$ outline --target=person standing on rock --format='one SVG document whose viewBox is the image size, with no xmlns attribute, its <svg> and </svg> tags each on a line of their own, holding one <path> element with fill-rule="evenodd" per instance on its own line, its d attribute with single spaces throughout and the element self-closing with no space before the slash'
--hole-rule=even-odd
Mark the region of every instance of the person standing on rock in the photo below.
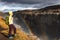
<svg viewBox="0 0 60 40">
<path fill-rule="evenodd" d="M 16 28 L 13 23 L 13 12 L 11 11 L 9 11 L 9 38 L 13 38 L 13 36 L 16 36 Z M 12 37 L 12 30 L 14 33 Z"/>
</svg>

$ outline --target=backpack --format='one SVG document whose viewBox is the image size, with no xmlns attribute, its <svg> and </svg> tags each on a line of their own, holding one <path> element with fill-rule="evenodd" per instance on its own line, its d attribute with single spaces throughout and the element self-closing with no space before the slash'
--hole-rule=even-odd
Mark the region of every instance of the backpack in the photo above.
<svg viewBox="0 0 60 40">
<path fill-rule="evenodd" d="M 6 16 L 5 19 L 6 24 L 9 25 L 9 16 Z"/>
</svg>

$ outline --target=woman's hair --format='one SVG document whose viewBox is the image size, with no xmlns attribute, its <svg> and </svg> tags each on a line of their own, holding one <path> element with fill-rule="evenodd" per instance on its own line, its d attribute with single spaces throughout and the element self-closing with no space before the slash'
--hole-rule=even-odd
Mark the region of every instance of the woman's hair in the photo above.
<svg viewBox="0 0 60 40">
<path fill-rule="evenodd" d="M 13 12 L 11 11 L 9 11 L 9 15 L 13 15 Z"/>
</svg>

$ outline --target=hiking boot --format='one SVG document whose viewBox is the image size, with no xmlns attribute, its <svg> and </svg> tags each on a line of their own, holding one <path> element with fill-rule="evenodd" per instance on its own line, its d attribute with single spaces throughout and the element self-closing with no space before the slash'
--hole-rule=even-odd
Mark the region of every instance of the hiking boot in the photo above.
<svg viewBox="0 0 60 40">
<path fill-rule="evenodd" d="M 12 34 L 13 37 L 17 36 L 15 35 L 17 34 Z"/>
<path fill-rule="evenodd" d="M 15 37 L 17 34 L 14 34 Z"/>
<path fill-rule="evenodd" d="M 13 35 L 11 34 L 8 35 L 9 38 L 13 38 Z"/>
<path fill-rule="evenodd" d="M 9 39 L 13 39 L 13 36 L 10 36 Z"/>
</svg>

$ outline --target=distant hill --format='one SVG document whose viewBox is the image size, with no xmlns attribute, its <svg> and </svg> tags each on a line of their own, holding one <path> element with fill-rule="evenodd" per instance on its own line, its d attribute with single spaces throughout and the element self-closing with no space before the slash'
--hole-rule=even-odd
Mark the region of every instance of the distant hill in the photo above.
<svg viewBox="0 0 60 40">
<path fill-rule="evenodd" d="M 60 5 L 52 5 L 54 6 L 49 6 L 44 8 L 33 10 L 21 10 L 23 11 L 19 10 L 14 12 L 15 13 L 24 14 L 53 14 L 59 12 L 60 12 Z M 49 12 L 50 13 L 48 13 L 48 12 Z"/>
</svg>

